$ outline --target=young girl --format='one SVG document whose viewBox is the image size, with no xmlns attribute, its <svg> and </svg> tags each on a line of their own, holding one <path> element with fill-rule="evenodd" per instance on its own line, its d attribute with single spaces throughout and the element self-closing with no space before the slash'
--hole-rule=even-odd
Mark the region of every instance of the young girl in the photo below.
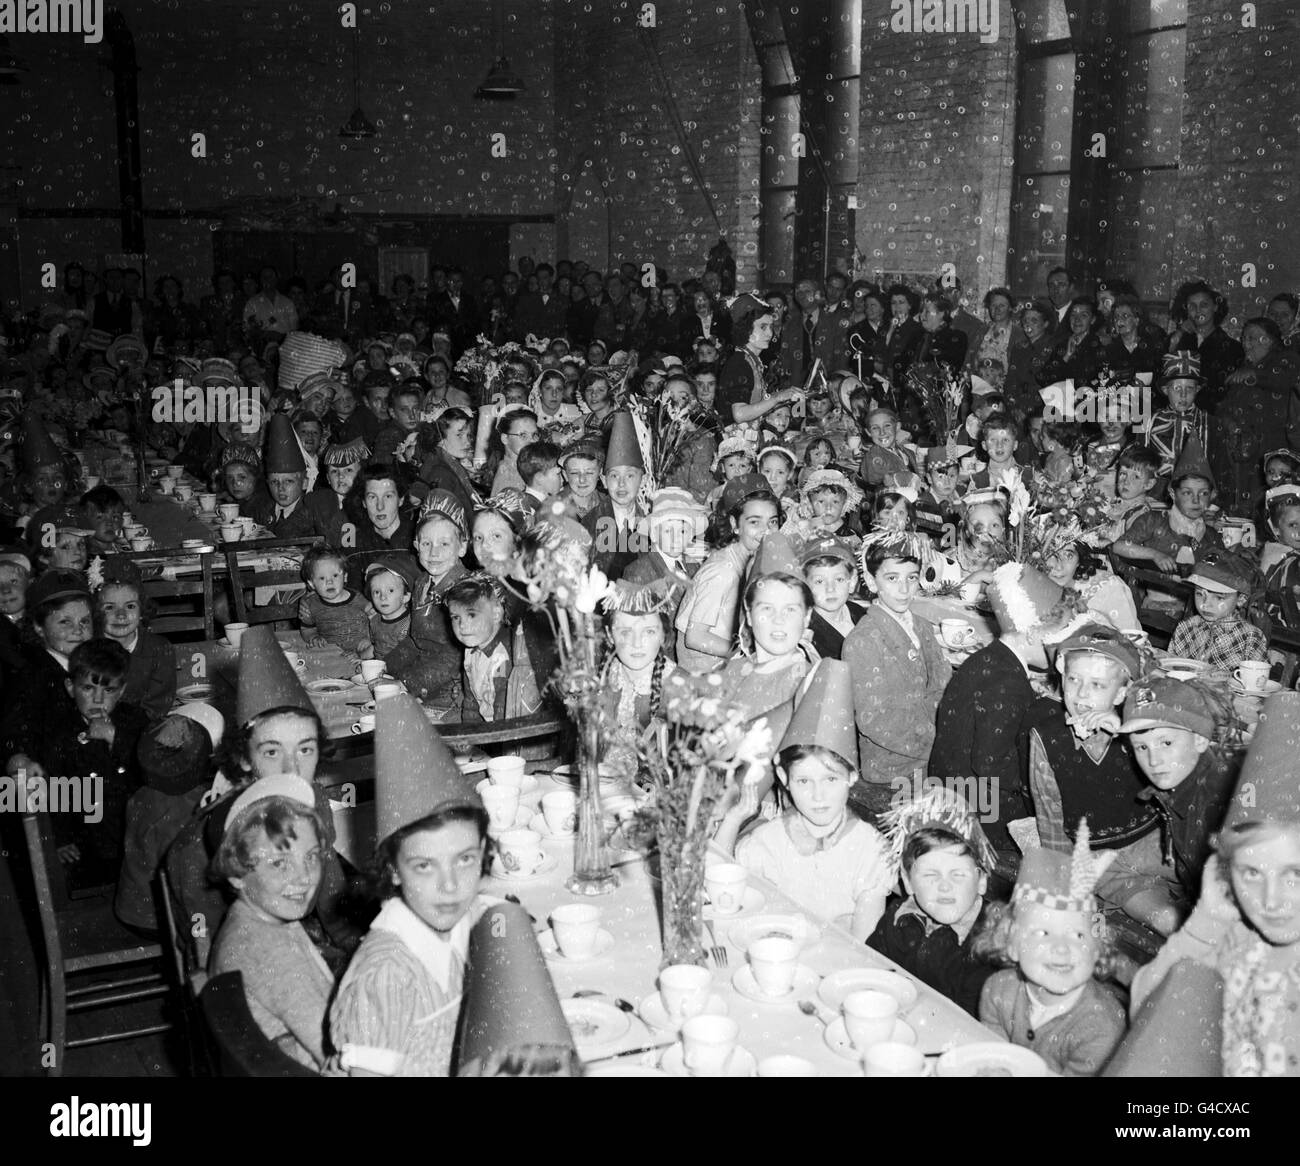
<svg viewBox="0 0 1300 1166">
<path fill-rule="evenodd" d="M 804 580 L 813 594 L 814 606 L 810 624 L 813 647 L 821 658 L 840 659 L 844 639 L 866 614 L 867 606 L 849 599 L 856 588 L 857 576 L 853 547 L 841 540 L 828 537 L 805 546 L 801 561 Z"/>
<path fill-rule="evenodd" d="M 311 590 L 299 601 L 298 615 L 307 647 L 320 648 L 332 644 L 340 648 L 348 657 L 355 656 L 369 640 L 369 605 L 363 596 L 348 589 L 346 582 L 346 565 L 342 553 L 329 547 L 313 547 L 304 558 L 301 574 Z"/>
<path fill-rule="evenodd" d="M 144 709 L 152 722 L 166 716 L 175 701 L 177 682 L 175 650 L 169 642 L 142 626 L 144 603 L 139 573 L 129 561 L 121 563 L 111 560 L 104 572 L 102 585 L 94 592 L 96 621 L 103 635 L 119 643 L 130 655 L 123 699 Z"/>
<path fill-rule="evenodd" d="M 376 715 L 376 879 L 383 906 L 341 980 L 329 1017 L 329 1037 L 339 1056 L 331 1071 L 355 1076 L 421 1077 L 450 1075 L 471 929 L 494 901 L 479 893 L 487 850 L 488 817 L 481 799 L 409 693 L 381 699 Z"/>
<path fill-rule="evenodd" d="M 791 480 L 798 462 L 793 452 L 784 446 L 771 445 L 761 451 L 758 460 L 758 470 L 768 481 L 773 493 L 781 503 L 787 520 L 795 516 L 799 503 L 798 492 L 791 487 Z"/>
<path fill-rule="evenodd" d="M 548 439 L 562 446 L 578 438 L 583 433 L 584 423 L 582 412 L 576 404 L 565 403 L 564 397 L 566 382 L 563 373 L 551 368 L 541 373 L 536 381 L 528 403 L 536 419 L 536 424 Z"/>
<path fill-rule="evenodd" d="M 819 469 L 836 468 L 836 450 L 832 441 L 825 437 L 817 437 L 805 448 L 803 466 L 799 472 L 798 487 L 802 488 L 808 476 Z"/>
<path fill-rule="evenodd" d="M 1270 616 L 1289 629 L 1300 630 L 1300 486 L 1284 485 L 1268 490 L 1268 526 L 1276 541 L 1267 544 L 1261 557 L 1261 569 L 1265 571 L 1266 600 Z"/>
<path fill-rule="evenodd" d="M 607 760 L 626 765 L 630 761 L 630 771 L 635 772 L 635 742 L 661 711 L 664 678 L 676 671 L 676 667 L 665 655 L 663 649 L 668 639 L 670 624 L 663 602 L 671 601 L 666 588 L 649 584 L 635 589 L 630 586 L 620 589 L 617 604 L 606 625 L 612 651 L 603 679 L 608 701 L 616 711 L 613 739 L 609 744 Z"/>
<path fill-rule="evenodd" d="M 1079 826 L 1072 855 L 1035 847 L 1024 855 L 1009 908 L 996 912 L 974 946 L 977 953 L 1015 965 L 987 979 L 980 996 L 979 1019 L 1010 1042 L 1032 1049 L 1053 1070 L 1065 1076 L 1096 1076 L 1126 1032 L 1125 1012 L 1117 1000 L 1096 978 L 1109 974 L 1112 957 L 1109 938 L 1093 888 L 1114 857 L 1115 851 L 1090 852 L 1085 820 Z"/>
<path fill-rule="evenodd" d="M 812 472 L 801 487 L 798 532 L 803 539 L 817 539 L 829 537 L 842 538 L 856 547 L 863 534 L 857 511 L 863 500 L 862 492 L 847 476 L 837 469 L 823 469 Z"/>
<path fill-rule="evenodd" d="M 484 480 L 491 482 L 490 494 L 495 496 L 508 487 L 523 492 L 525 485 L 517 467 L 517 455 L 522 448 L 538 439 L 539 429 L 537 416 L 527 409 L 513 408 L 499 416 L 489 441 L 487 466 Z"/>
<path fill-rule="evenodd" d="M 911 531 L 915 529 L 915 519 L 914 498 L 898 489 L 884 487 L 877 491 L 872 503 L 872 532 L 894 532 Z"/>
<path fill-rule="evenodd" d="M 719 444 L 712 466 L 714 474 L 722 473 L 722 482 L 707 495 L 706 504 L 711 510 L 715 508 L 730 480 L 755 473 L 756 463 L 752 430 L 734 428 L 727 430 Z"/>
</svg>

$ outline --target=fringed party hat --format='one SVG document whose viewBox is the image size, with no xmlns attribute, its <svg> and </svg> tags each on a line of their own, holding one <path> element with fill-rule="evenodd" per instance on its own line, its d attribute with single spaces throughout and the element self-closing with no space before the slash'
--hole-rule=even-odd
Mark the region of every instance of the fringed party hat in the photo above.
<svg viewBox="0 0 1300 1166">
<path fill-rule="evenodd" d="M 1040 847 L 1027 852 L 1022 861 L 1012 898 L 1013 903 L 1028 902 L 1063 911 L 1075 911 L 1091 914 L 1097 910 L 1095 887 L 1117 855 L 1112 849 L 1093 853 L 1089 847 L 1090 837 L 1086 819 L 1080 819 L 1073 852 L 1069 854 Z"/>
<path fill-rule="evenodd" d="M 457 1076 L 534 1075 L 568 1075 L 576 1069 L 576 1048 L 527 911 L 517 903 L 501 902 L 488 907 L 471 931 L 458 1036 Z"/>
<path fill-rule="evenodd" d="M 327 467 L 346 467 L 365 462 L 370 456 L 371 450 L 363 438 L 359 437 L 345 443 L 330 445 L 322 455 L 323 464 Z"/>
<path fill-rule="evenodd" d="M 440 812 L 456 808 L 483 810 L 483 801 L 413 696 L 405 692 L 382 696 L 377 702 L 375 735 L 376 839 L 382 841 L 398 830 Z"/>
<path fill-rule="evenodd" d="M 751 563 L 747 575 L 747 584 L 767 575 L 780 573 L 801 576 L 799 561 L 788 538 L 779 531 L 771 531 L 763 537 Z"/>
<path fill-rule="evenodd" d="M 1300 783 L 1297 779 L 1297 759 L 1300 755 L 1300 692 L 1281 692 L 1269 698 L 1261 712 L 1237 786 L 1224 819 L 1223 832 L 1253 822 L 1300 823 Z"/>
<path fill-rule="evenodd" d="M 664 575 L 655 577 L 643 582 L 629 579 L 625 573 L 625 577 L 615 582 L 612 589 L 602 602 L 607 613 L 622 612 L 632 614 L 657 614 L 661 612 L 675 613 L 688 580 L 684 578 Z"/>
<path fill-rule="evenodd" d="M 1141 1005 L 1127 1034 L 1101 1073 L 1103 1077 L 1160 1077 L 1215 1078 L 1223 1076 L 1222 1051 L 1223 982 L 1217 970 L 1192 959 L 1181 959 L 1170 967 L 1161 983 Z"/>
<path fill-rule="evenodd" d="M 314 707 L 277 640 L 271 624 L 263 624 L 246 629 L 240 641 L 237 706 L 237 722 L 244 726 L 255 717 L 271 709 L 285 707 L 312 711 Z"/>
<path fill-rule="evenodd" d="M 618 467 L 631 467 L 644 471 L 646 467 L 632 416 L 629 412 L 619 411 L 614 414 L 610 424 L 609 435 L 605 455 L 605 471 Z"/>
<path fill-rule="evenodd" d="M 306 473 L 306 463 L 298 440 L 288 416 L 278 413 L 272 415 L 268 423 L 264 456 L 265 471 L 268 475 L 276 473 Z"/>
<path fill-rule="evenodd" d="M 996 870 L 997 858 L 982 828 L 977 814 L 959 794 L 936 781 L 917 796 L 878 815 L 878 822 L 885 832 L 888 852 L 896 872 L 901 869 L 902 855 L 908 838 L 923 827 L 941 827 L 967 840 L 984 872 Z"/>
<path fill-rule="evenodd" d="M 819 746 L 831 750 L 856 770 L 858 766 L 858 740 L 854 713 L 851 670 L 847 664 L 837 659 L 825 658 L 820 661 L 808 679 L 778 746 L 778 751 L 795 746 Z"/>
</svg>

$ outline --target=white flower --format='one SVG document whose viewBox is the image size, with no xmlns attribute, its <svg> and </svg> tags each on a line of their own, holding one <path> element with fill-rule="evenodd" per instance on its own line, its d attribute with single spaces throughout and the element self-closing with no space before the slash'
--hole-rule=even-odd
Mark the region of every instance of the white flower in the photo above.
<svg viewBox="0 0 1300 1166">
<path fill-rule="evenodd" d="M 593 614 L 601 602 L 608 597 L 613 597 L 615 590 L 614 586 L 603 572 L 597 567 L 593 566 L 586 575 L 579 578 L 574 601 L 574 606 L 577 611 L 584 614 Z"/>
<path fill-rule="evenodd" d="M 1015 527 L 1019 525 L 1030 505 L 1031 501 L 1028 491 L 1025 487 L 1018 468 L 1009 468 L 1002 472 L 996 485 L 1007 492 L 1010 498 L 1010 503 L 1008 521 L 1010 526 Z"/>
<path fill-rule="evenodd" d="M 773 733 L 765 717 L 753 723 L 745 733 L 736 748 L 735 759 L 737 764 L 752 766 L 756 770 L 766 766 L 771 759 L 773 744 Z"/>
</svg>

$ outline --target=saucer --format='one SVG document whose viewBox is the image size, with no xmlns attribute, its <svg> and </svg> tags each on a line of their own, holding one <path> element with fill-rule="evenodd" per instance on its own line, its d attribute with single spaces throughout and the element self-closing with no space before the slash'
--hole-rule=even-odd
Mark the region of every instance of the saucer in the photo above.
<svg viewBox="0 0 1300 1166">
<path fill-rule="evenodd" d="M 793 985 L 790 991 L 783 995 L 777 996 L 770 995 L 762 991 L 755 980 L 752 968 L 747 962 L 737 969 L 732 978 L 732 987 L 741 995 L 754 1002 L 769 1005 L 782 1005 L 794 1003 L 815 991 L 820 979 L 817 973 L 802 963 L 797 966 Z"/>
<path fill-rule="evenodd" d="M 504 829 L 518 829 L 528 827 L 532 813 L 525 807 L 521 806 L 517 808 L 515 818 L 511 825 Z M 496 836 L 504 831 L 495 827 L 489 826 L 489 835 Z"/>
<path fill-rule="evenodd" d="M 556 834 L 551 831 L 543 813 L 539 812 L 532 815 L 529 821 L 525 824 L 544 838 L 557 843 L 572 843 L 576 838 L 576 830 L 568 834 Z"/>
<path fill-rule="evenodd" d="M 307 693 L 318 694 L 326 694 L 346 691 L 355 686 L 350 680 L 335 678 L 325 678 L 310 682 L 305 686 Z"/>
<path fill-rule="evenodd" d="M 821 928 L 802 914 L 760 914 L 743 920 L 732 927 L 729 934 L 730 942 L 744 953 L 752 943 L 764 938 L 784 938 L 797 942 L 802 950 L 818 942 L 821 936 Z"/>
<path fill-rule="evenodd" d="M 539 795 L 539 783 L 537 778 L 533 775 L 525 774 L 519 788 L 520 797 L 521 801 L 534 795 Z"/>
<path fill-rule="evenodd" d="M 827 1026 L 824 1033 L 824 1044 L 840 1057 L 857 1062 L 861 1061 L 862 1055 L 854 1046 L 849 1038 L 843 1017 L 839 1017 Z M 897 1018 L 890 1040 L 896 1043 L 914 1046 L 917 1040 L 916 1033 L 904 1019 Z"/>
<path fill-rule="evenodd" d="M 1283 690 L 1282 684 L 1274 680 L 1267 681 L 1265 688 L 1261 690 L 1252 689 L 1248 690 L 1242 685 L 1240 681 L 1234 678 L 1230 682 L 1230 688 L 1234 695 L 1258 699 L 1262 699 L 1275 694 Z"/>
<path fill-rule="evenodd" d="M 912 982 L 899 973 L 886 969 L 862 968 L 844 969 L 827 975 L 822 981 L 818 994 L 821 1001 L 832 1010 L 838 1013 L 845 997 L 853 992 L 867 990 L 882 991 L 897 998 L 900 1013 L 905 1013 L 917 1003 L 918 990 Z"/>
<path fill-rule="evenodd" d="M 746 1078 L 755 1076 L 757 1069 L 757 1060 L 754 1055 L 741 1045 L 737 1045 L 733 1052 L 729 1067 L 723 1076 L 735 1078 Z M 666 1050 L 660 1061 L 660 1067 L 668 1073 L 680 1077 L 690 1076 L 685 1067 L 683 1046 L 679 1042 Z"/>
<path fill-rule="evenodd" d="M 706 903 L 703 908 L 703 918 L 720 922 L 735 919 L 754 914 L 764 906 L 766 899 L 762 892 L 753 887 L 747 886 L 744 892 L 741 908 L 737 911 L 729 913 L 718 913 L 711 903 Z"/>
<path fill-rule="evenodd" d="M 561 1000 L 561 1008 L 579 1054 L 582 1058 L 596 1058 L 616 1050 L 631 1028 L 632 1021 L 629 1015 L 604 1000 L 583 997 Z"/>
<path fill-rule="evenodd" d="M 208 683 L 202 683 L 183 687 L 177 690 L 177 697 L 182 703 L 203 702 L 210 702 L 214 694 L 214 687 Z"/>
<path fill-rule="evenodd" d="M 611 951 L 615 944 L 613 934 L 601 927 L 597 933 L 596 945 L 591 955 L 577 959 L 566 956 L 559 950 L 558 943 L 552 930 L 548 929 L 538 934 L 538 942 L 544 956 L 550 962 L 560 965 L 573 965 L 584 964 L 603 957 Z"/>
<path fill-rule="evenodd" d="M 936 1077 L 1006 1076 L 1013 1077 L 1044 1077 L 1048 1075 L 1047 1065 L 1041 1057 L 1030 1049 L 1000 1041 L 974 1043 L 954 1048 L 942 1054 L 935 1066 Z"/>
<path fill-rule="evenodd" d="M 531 873 L 525 874 L 508 872 L 501 863 L 499 856 L 494 855 L 491 864 L 491 873 L 492 877 L 508 882 L 523 882 L 532 880 L 547 874 L 556 869 L 558 862 L 558 856 L 551 854 L 547 854 L 538 868 Z"/>
<path fill-rule="evenodd" d="M 656 991 L 642 1000 L 638 1008 L 638 1014 L 643 1021 L 653 1029 L 661 1031 L 677 1031 L 683 1022 L 675 1022 L 669 1017 L 660 992 Z M 724 997 L 716 993 L 711 993 L 700 1015 L 724 1016 L 728 1014 L 728 1007 Z"/>
</svg>

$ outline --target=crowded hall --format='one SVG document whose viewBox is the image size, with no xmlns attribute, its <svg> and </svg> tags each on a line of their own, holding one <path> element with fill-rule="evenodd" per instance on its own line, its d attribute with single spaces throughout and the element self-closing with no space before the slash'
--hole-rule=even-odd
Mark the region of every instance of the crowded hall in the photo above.
<svg viewBox="0 0 1300 1166">
<path fill-rule="evenodd" d="M 1191 0 L 728 0 L 450 0 L 434 4 L 120 2 L 0 6 L 0 1071 L 26 1077 L 1263 1077 L 1300 1075 L 1300 256 L 1292 246 L 1300 19 L 1292 5 Z"/>
</svg>

